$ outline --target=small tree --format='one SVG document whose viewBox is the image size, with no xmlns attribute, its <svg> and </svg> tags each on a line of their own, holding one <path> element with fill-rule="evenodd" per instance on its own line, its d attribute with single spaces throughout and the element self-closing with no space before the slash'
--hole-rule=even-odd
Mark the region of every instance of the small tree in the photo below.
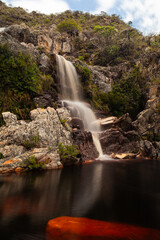
<svg viewBox="0 0 160 240">
<path fill-rule="evenodd" d="M 61 161 L 64 165 L 70 164 L 70 162 L 75 163 L 79 161 L 79 157 L 78 157 L 80 154 L 77 146 L 73 145 L 64 145 L 60 142 L 58 145 L 58 150 L 57 152 L 59 153 Z"/>
<path fill-rule="evenodd" d="M 113 26 L 103 26 L 97 25 L 93 27 L 95 28 L 94 29 L 95 33 L 97 33 L 104 36 L 109 37 L 111 37 L 117 32 L 119 31 Z"/>
<path fill-rule="evenodd" d="M 60 32 L 67 32 L 69 34 L 74 35 L 72 34 L 77 34 L 78 32 L 78 30 L 79 32 L 81 28 L 77 22 L 72 19 L 68 19 L 66 20 L 65 20 L 61 22 L 57 25 L 57 30 Z"/>
</svg>

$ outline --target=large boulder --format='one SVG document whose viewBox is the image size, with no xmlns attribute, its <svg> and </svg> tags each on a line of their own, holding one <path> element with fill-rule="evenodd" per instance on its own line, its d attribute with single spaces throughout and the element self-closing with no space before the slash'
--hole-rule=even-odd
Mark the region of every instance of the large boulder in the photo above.
<svg viewBox="0 0 160 240">
<path fill-rule="evenodd" d="M 1 163 L 4 168 L 4 162 L 11 159 L 13 160 L 18 158 L 22 160 L 22 162 L 28 157 L 34 155 L 34 158 L 43 160 L 50 159 L 47 163 L 49 168 L 56 168 L 62 164 L 59 164 L 60 159 L 57 156 L 57 147 L 60 142 L 65 145 L 72 145 L 71 130 L 70 124 L 71 118 L 69 113 L 67 109 L 65 108 L 58 109 L 56 110 L 50 107 L 46 109 L 37 108 L 31 111 L 30 114 L 31 121 L 27 122 L 22 120 L 17 121 L 17 117 L 13 114 L 9 112 L 3 113 L 4 119 L 6 125 L 0 128 L 0 148 L 1 158 L 3 155 L 3 159 L 1 159 Z M 36 148 L 36 153 L 33 149 Z M 11 163 L 15 163 L 12 160 Z M 2 166 L 0 164 L 0 169 Z"/>
<path fill-rule="evenodd" d="M 31 43 L 35 46 L 36 46 L 38 42 L 37 43 L 37 38 L 36 34 L 31 33 L 31 31 L 29 27 L 23 23 L 19 25 L 12 25 L 6 28 L 5 31 L 7 33 L 14 38 L 20 42 Z"/>
</svg>

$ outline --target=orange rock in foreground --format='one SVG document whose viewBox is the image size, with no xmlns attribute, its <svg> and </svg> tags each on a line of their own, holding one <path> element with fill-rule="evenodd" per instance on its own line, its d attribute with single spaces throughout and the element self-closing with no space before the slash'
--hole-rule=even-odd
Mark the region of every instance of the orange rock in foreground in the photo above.
<svg viewBox="0 0 160 240">
<path fill-rule="evenodd" d="M 49 221 L 47 227 L 46 231 L 47 236 L 47 240 L 115 240 L 152 240 L 160 240 L 160 231 L 158 230 L 147 228 L 140 227 L 124 224 L 107 222 L 89 219 L 85 218 L 65 217 L 59 217 Z"/>
</svg>

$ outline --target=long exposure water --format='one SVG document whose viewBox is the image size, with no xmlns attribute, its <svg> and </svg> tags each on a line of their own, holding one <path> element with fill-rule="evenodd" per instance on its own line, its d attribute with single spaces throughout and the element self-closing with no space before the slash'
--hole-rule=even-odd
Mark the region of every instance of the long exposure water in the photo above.
<svg viewBox="0 0 160 240">
<path fill-rule="evenodd" d="M 68 167 L 61 170 L 57 170 L 27 174 L 18 176 L 13 174 L 8 176 L 0 176 L 0 240 L 45 240 L 45 228 L 48 221 L 53 218 L 61 216 L 66 216 L 85 217 L 107 221 L 124 223 L 160 229 L 160 184 L 159 180 L 160 172 L 160 161 L 120 160 L 122 161 L 114 161 L 96 162 L 80 166 Z"/>
<path fill-rule="evenodd" d="M 62 56 L 58 55 L 56 55 L 57 69 L 57 71 L 60 83 L 60 90 L 62 102 L 64 102 L 72 109 L 71 113 L 74 117 L 77 116 L 83 123 L 84 128 L 86 131 L 90 131 L 92 135 L 93 142 L 99 154 L 98 160 L 99 159 L 109 159 L 109 156 L 105 155 L 103 155 L 103 151 L 99 139 L 99 134 L 101 130 L 100 125 L 100 124 L 91 108 L 88 107 L 87 104 L 82 101 L 82 95 L 80 86 L 80 82 L 75 68 L 71 62 L 67 60 Z"/>
</svg>

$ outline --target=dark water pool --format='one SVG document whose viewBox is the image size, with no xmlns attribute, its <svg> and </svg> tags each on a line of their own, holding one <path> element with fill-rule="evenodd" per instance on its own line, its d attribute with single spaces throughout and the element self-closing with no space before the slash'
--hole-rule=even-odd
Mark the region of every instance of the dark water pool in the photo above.
<svg viewBox="0 0 160 240">
<path fill-rule="evenodd" d="M 45 240 L 45 227 L 49 219 L 61 216 L 68 216 L 85 217 L 108 221 L 119 222 L 160 229 L 160 161 L 131 161 L 115 161 L 97 162 L 77 167 L 70 167 L 60 170 L 56 170 L 29 174 L 22 176 L 13 175 L 0 177 L 0 240 L 6 240 L 10 239 L 15 240 Z"/>
</svg>

